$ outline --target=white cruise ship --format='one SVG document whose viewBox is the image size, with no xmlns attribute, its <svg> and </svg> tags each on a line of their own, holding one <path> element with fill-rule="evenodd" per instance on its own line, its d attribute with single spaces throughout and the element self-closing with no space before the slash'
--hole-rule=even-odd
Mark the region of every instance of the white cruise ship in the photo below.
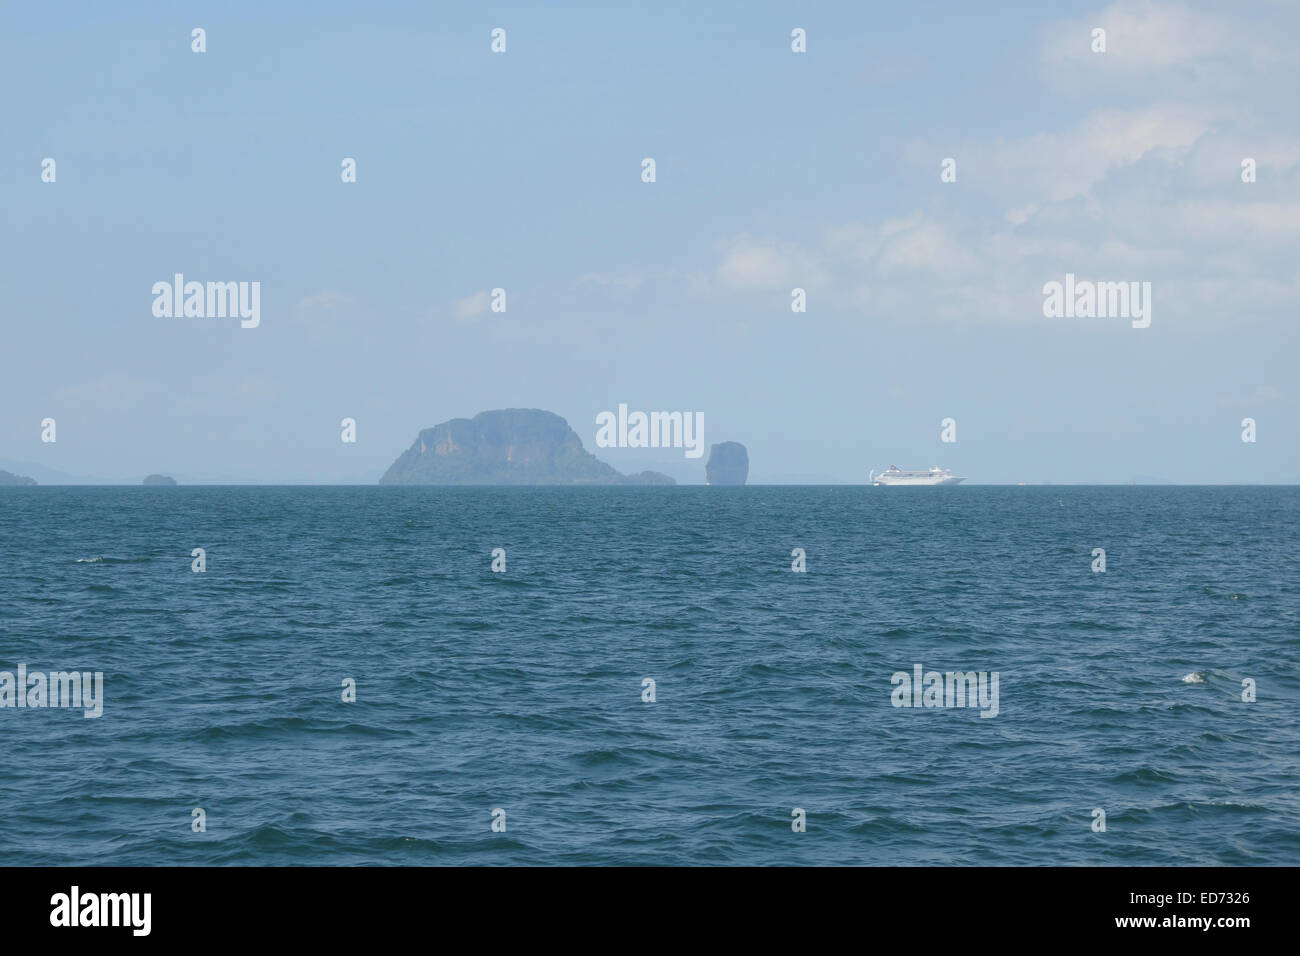
<svg viewBox="0 0 1300 956">
<path fill-rule="evenodd" d="M 937 485 L 954 485 L 964 480 L 964 476 L 956 476 L 949 470 L 936 467 L 923 471 L 900 470 L 897 466 L 892 465 L 887 469 L 877 474 L 873 469 L 870 479 L 875 486 L 892 485 L 930 486 Z"/>
</svg>

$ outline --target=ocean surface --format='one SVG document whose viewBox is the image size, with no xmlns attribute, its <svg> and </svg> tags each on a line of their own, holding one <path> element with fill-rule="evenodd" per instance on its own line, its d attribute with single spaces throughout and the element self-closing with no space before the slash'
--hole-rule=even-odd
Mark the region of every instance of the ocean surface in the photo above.
<svg viewBox="0 0 1300 956">
<path fill-rule="evenodd" d="M 0 672 L 102 671 L 103 716 L 65 708 L 0 708 L 0 860 L 7 864 L 1300 864 L 1300 487 L 973 487 L 901 489 L 838 486 L 714 488 L 48 487 L 0 489 Z M 893 674 L 936 670 L 999 674 L 997 716 L 976 707 L 896 707 Z M 206 549 L 206 572 L 192 572 L 192 549 Z M 492 571 L 492 549 L 505 548 L 506 571 Z M 1106 572 L 1093 572 L 1093 548 L 1105 548 Z M 807 572 L 792 572 L 794 548 L 805 550 Z M 346 680 L 355 680 L 356 702 L 342 701 Z M 643 679 L 654 680 L 654 702 L 643 701 Z"/>
</svg>

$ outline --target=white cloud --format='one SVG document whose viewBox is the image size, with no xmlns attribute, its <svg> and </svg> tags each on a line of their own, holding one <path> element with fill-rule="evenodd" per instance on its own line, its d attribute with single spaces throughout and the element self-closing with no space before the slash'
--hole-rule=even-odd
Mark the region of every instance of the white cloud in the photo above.
<svg viewBox="0 0 1300 956">
<path fill-rule="evenodd" d="M 1143 88 L 1156 95 L 1178 92 L 1225 92 L 1248 85 L 1259 71 L 1284 63 L 1286 52 L 1271 33 L 1237 17 L 1231 18 L 1195 9 L 1192 5 L 1144 0 L 1122 0 L 1082 18 L 1055 22 L 1043 29 L 1039 70 L 1048 82 L 1081 92 L 1117 88 L 1128 90 Z M 1092 29 L 1099 27 L 1106 31 L 1106 53 L 1092 51 Z"/>
<path fill-rule="evenodd" d="M 907 219 L 886 221 L 880 228 L 881 244 L 874 260 L 875 267 L 881 272 L 888 273 L 899 270 L 919 270 L 945 276 L 952 276 L 966 272 L 976 265 L 976 257 L 951 237 L 946 227 L 937 222 L 916 215 Z"/>
<path fill-rule="evenodd" d="M 903 154 L 932 185 L 933 199 L 908 215 L 831 225 L 815 246 L 746 236 L 720 243 L 714 282 L 722 290 L 789 288 L 811 272 L 825 280 L 821 304 L 879 315 L 995 322 L 1039 320 L 1042 282 L 1068 273 L 1118 281 L 1152 281 L 1166 321 L 1226 323 L 1249 319 L 1289 319 L 1300 302 L 1300 141 L 1289 118 L 1279 126 L 1276 92 L 1300 74 L 1300 58 L 1282 57 L 1281 32 L 1250 11 L 1227 15 L 1178 3 L 1132 0 L 1043 30 L 1042 67 L 1086 95 L 1082 108 L 1063 99 L 1051 127 L 985 140 L 910 143 Z M 951 155 L 958 159 L 958 182 L 941 185 L 935 172 L 939 158 Z M 1249 156 L 1258 162 L 1258 183 L 1241 182 L 1241 160 Z M 1107 53 L 1090 52 L 1091 29 L 1107 29 Z"/>
<path fill-rule="evenodd" d="M 722 286 L 741 291 L 775 290 L 818 285 L 826 281 L 826 270 L 817 254 L 797 244 L 770 239 L 756 239 L 746 234 L 733 239 L 721 241 L 715 245 L 722 254 L 722 259 L 715 270 L 715 277 Z"/>
<path fill-rule="evenodd" d="M 580 288 L 585 285 L 590 285 L 620 291 L 634 291 L 640 288 L 646 282 L 646 275 L 641 273 L 622 274 L 588 273 L 577 278 L 574 283 L 574 288 Z"/>
<path fill-rule="evenodd" d="M 347 297 L 339 292 L 331 290 L 325 290 L 304 297 L 297 302 L 296 309 L 314 312 L 336 310 L 347 301 Z"/>
<path fill-rule="evenodd" d="M 314 335 L 329 335 L 334 333 L 353 317 L 356 303 L 348 296 L 336 290 L 323 290 L 303 297 L 297 301 L 290 315 L 302 328 L 311 330 Z"/>
<path fill-rule="evenodd" d="M 167 389 L 160 385 L 140 379 L 110 374 L 89 381 L 62 386 L 55 391 L 54 398 L 57 404 L 83 410 L 93 410 L 98 413 L 126 411 L 133 409 L 147 402 L 149 405 L 164 404 L 169 397 Z"/>
<path fill-rule="evenodd" d="M 1221 407 L 1248 410 L 1282 401 L 1284 397 L 1283 392 L 1278 386 L 1270 384 L 1257 384 L 1252 391 L 1247 392 L 1243 391 L 1227 395 L 1221 398 L 1217 404 Z"/>
<path fill-rule="evenodd" d="M 1212 237 L 1233 238 L 1241 240 L 1260 239 L 1275 241 L 1300 239 L 1300 201 L 1282 202 L 1264 202 L 1234 201 L 1222 199 L 1192 199 L 1175 203 L 1167 224 L 1186 235 L 1191 234 L 1206 238 Z"/>
<path fill-rule="evenodd" d="M 1017 139 L 986 143 L 974 142 L 962 145 L 958 154 L 961 186 L 1011 199 L 1015 204 L 1006 214 L 1008 221 L 1018 224 L 1029 220 L 1044 204 L 1085 196 L 1112 173 L 1150 156 L 1174 163 L 1213 128 L 1215 121 L 1227 115 L 1227 110 L 1172 102 L 1130 109 L 1096 109 L 1068 130 L 1041 132 Z M 917 162 L 935 150 L 913 145 L 908 152 Z"/>
<path fill-rule="evenodd" d="M 454 317 L 460 320 L 470 320 L 487 313 L 490 308 L 490 296 L 488 292 L 481 291 L 462 298 L 455 302 L 452 309 Z"/>
</svg>

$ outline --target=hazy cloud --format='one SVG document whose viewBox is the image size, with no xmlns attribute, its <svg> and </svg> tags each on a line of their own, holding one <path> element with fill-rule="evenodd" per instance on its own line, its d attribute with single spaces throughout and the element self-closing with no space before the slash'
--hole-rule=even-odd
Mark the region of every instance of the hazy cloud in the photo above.
<svg viewBox="0 0 1300 956">
<path fill-rule="evenodd" d="M 488 313 L 490 309 L 490 294 L 486 291 L 481 291 L 462 298 L 456 301 L 453 306 L 453 315 L 459 320 L 471 320 Z"/>
</svg>

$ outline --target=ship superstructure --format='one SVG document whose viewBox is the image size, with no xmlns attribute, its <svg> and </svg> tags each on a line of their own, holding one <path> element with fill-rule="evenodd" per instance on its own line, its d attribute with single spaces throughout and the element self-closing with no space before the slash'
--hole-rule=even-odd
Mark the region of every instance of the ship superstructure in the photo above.
<svg viewBox="0 0 1300 956">
<path fill-rule="evenodd" d="M 936 467 L 926 470 L 903 470 L 892 464 L 889 468 L 877 473 L 873 470 L 871 474 L 871 482 L 877 486 L 887 485 L 891 486 L 900 485 L 926 486 L 943 485 L 954 485 L 964 480 L 964 476 L 956 476 L 949 470 Z"/>
</svg>

